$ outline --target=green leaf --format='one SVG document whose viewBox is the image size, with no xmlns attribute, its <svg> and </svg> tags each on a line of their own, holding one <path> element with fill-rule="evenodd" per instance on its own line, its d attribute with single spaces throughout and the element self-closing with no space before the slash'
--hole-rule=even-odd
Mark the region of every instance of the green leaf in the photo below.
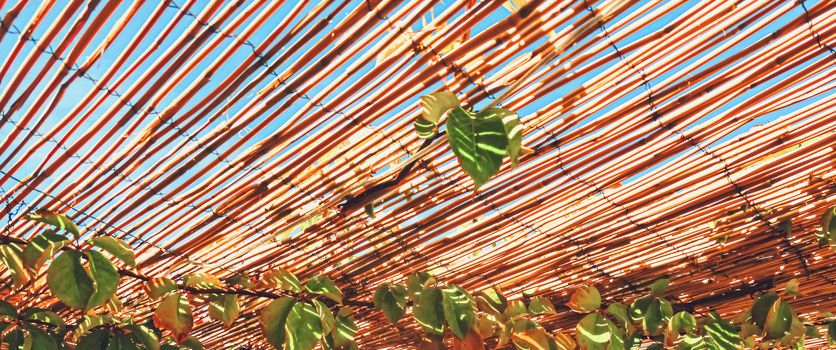
<svg viewBox="0 0 836 350">
<path fill-rule="evenodd" d="M 506 152 L 510 159 L 513 167 L 518 166 L 520 156 L 522 149 L 522 137 L 523 127 L 517 114 L 509 110 L 498 108 L 508 140 L 508 144 L 506 148 Z"/>
<path fill-rule="evenodd" d="M 86 309 L 90 309 L 103 304 L 109 300 L 115 293 L 119 284 L 119 275 L 117 270 L 113 265 L 103 254 L 96 251 L 87 251 L 89 271 L 89 275 L 92 279 L 94 291 L 91 295 Z"/>
<path fill-rule="evenodd" d="M 263 309 L 260 319 L 260 323 L 265 337 L 268 342 L 278 349 L 283 349 L 286 337 L 286 325 L 288 317 L 293 307 L 297 303 L 295 299 L 288 297 L 283 297 L 272 301 Z"/>
<path fill-rule="evenodd" d="M 129 336 L 120 332 L 113 332 L 109 340 L 107 350 L 134 350 L 138 349 Z"/>
<path fill-rule="evenodd" d="M 643 319 L 651 303 L 655 298 L 649 295 L 648 296 L 644 296 L 637 299 L 632 303 L 629 310 L 628 309 L 630 318 L 634 321 L 639 321 Z"/>
<path fill-rule="evenodd" d="M 681 311 L 672 316 L 668 324 L 668 329 L 671 333 L 678 334 L 683 330 L 690 334 L 696 330 L 697 322 L 693 315 L 685 311 Z"/>
<path fill-rule="evenodd" d="M 124 326 L 129 331 L 135 343 L 140 344 L 147 350 L 160 350 L 160 344 L 159 339 L 153 331 L 147 327 L 131 323 Z"/>
<path fill-rule="evenodd" d="M 511 339 L 518 349 L 535 350 L 556 350 L 558 347 L 557 343 L 551 335 L 542 328 L 536 328 L 528 329 L 521 332 L 516 332 L 511 335 Z M 484 346 L 484 344 L 480 342 L 479 346 Z"/>
<path fill-rule="evenodd" d="M 642 325 L 645 333 L 652 336 L 660 334 L 664 328 L 665 325 L 672 314 L 672 307 L 666 300 L 658 298 L 653 298 L 647 308 L 642 319 Z"/>
<path fill-rule="evenodd" d="M 27 219 L 45 223 L 70 233 L 77 239 L 80 237 L 80 232 L 73 220 L 64 214 L 49 210 L 43 209 L 39 209 L 32 213 L 28 213 L 26 216 Z"/>
<path fill-rule="evenodd" d="M 56 339 L 44 331 L 32 325 L 27 324 L 23 326 L 27 331 L 25 336 L 26 338 L 24 342 L 30 345 L 30 349 L 43 350 L 59 349 Z"/>
<path fill-rule="evenodd" d="M 323 333 L 321 321 L 317 312 L 314 306 L 301 302 L 297 302 L 292 307 L 287 317 L 286 329 L 287 331 L 287 349 L 292 350 L 311 350 L 316 346 Z"/>
<path fill-rule="evenodd" d="M 0 244 L 0 258 L 7 267 L 13 279 L 14 284 L 16 288 L 20 288 L 25 285 L 30 281 L 31 277 L 28 270 L 26 268 L 22 256 L 23 250 L 19 245 L 12 243 Z"/>
<path fill-rule="evenodd" d="M 613 315 L 625 325 L 631 322 L 628 313 L 628 307 L 622 303 L 617 302 L 611 304 L 606 308 L 607 312 Z"/>
<path fill-rule="evenodd" d="M 419 293 L 427 286 L 431 284 L 435 283 L 435 279 L 428 273 L 419 271 L 411 274 L 407 277 L 407 289 L 411 299 L 415 301 Z"/>
<path fill-rule="evenodd" d="M 731 323 L 721 318 L 717 314 L 712 312 L 709 319 L 703 328 L 708 336 L 708 345 L 721 350 L 734 350 L 740 348 L 742 345 L 742 341 L 739 335 Z"/>
<path fill-rule="evenodd" d="M 528 309 L 522 301 L 518 300 L 515 300 L 510 302 L 505 310 L 504 315 L 508 318 L 513 318 L 518 316 L 523 315 L 527 316 L 529 313 Z"/>
<path fill-rule="evenodd" d="M 506 114 L 507 110 L 496 108 L 488 109 L 474 114 L 457 107 L 449 112 L 446 125 L 448 142 L 463 169 L 473 180 L 477 189 L 489 180 L 492 176 L 498 172 L 505 154 L 508 141 L 504 125 L 501 118 Z"/>
<path fill-rule="evenodd" d="M 601 307 L 601 299 L 600 294 L 594 286 L 588 285 L 582 285 L 575 290 L 571 296 L 569 303 L 566 304 L 569 308 L 576 312 L 583 313 L 589 313 Z"/>
<path fill-rule="evenodd" d="M 831 343 L 836 342 L 836 320 L 835 320 L 828 322 L 828 342 Z"/>
<path fill-rule="evenodd" d="M 789 280 L 786 285 L 784 291 L 785 291 L 785 295 L 799 295 L 799 282 L 797 278 L 792 278 L 794 279 Z"/>
<path fill-rule="evenodd" d="M 662 278 L 655 281 L 651 284 L 651 291 L 653 295 L 658 296 L 662 295 L 667 289 L 670 283 L 670 280 L 666 278 Z"/>
<path fill-rule="evenodd" d="M 421 291 L 416 299 L 413 299 L 414 303 L 413 310 L 414 317 L 419 324 L 427 333 L 431 334 L 442 335 L 444 327 L 444 309 L 442 303 L 442 293 L 441 289 L 433 287 L 426 287 Z"/>
<path fill-rule="evenodd" d="M 153 299 L 158 299 L 171 292 L 179 290 L 174 281 L 168 278 L 164 277 L 157 277 L 151 279 L 145 283 L 144 287 L 149 296 Z"/>
<path fill-rule="evenodd" d="M 813 339 L 819 338 L 821 337 L 821 333 L 819 332 L 818 328 L 812 325 L 807 325 L 805 331 L 805 332 L 806 337 Z"/>
<path fill-rule="evenodd" d="M 504 313 L 508 303 L 507 299 L 503 295 L 493 288 L 488 288 L 475 294 L 475 299 L 477 307 L 480 311 L 491 314 L 496 316 Z"/>
<path fill-rule="evenodd" d="M 210 273 L 202 272 L 196 272 L 185 277 L 184 281 L 186 286 L 201 289 L 215 289 L 220 287 L 224 284 L 219 279 Z M 192 294 L 193 299 L 198 303 L 205 303 L 209 301 L 221 297 L 220 293 L 205 293 Z"/>
<path fill-rule="evenodd" d="M 202 345 L 195 337 L 191 336 L 190 336 L 186 338 L 186 339 L 179 343 L 180 347 L 182 348 L 194 350 L 203 350 L 203 346 Z"/>
<path fill-rule="evenodd" d="M 226 328 L 231 326 L 234 321 L 238 318 L 240 312 L 239 305 L 238 296 L 234 294 L 224 294 L 209 301 L 209 315 L 214 319 L 222 322 Z"/>
<path fill-rule="evenodd" d="M 449 285 L 442 289 L 442 298 L 444 317 L 451 331 L 460 339 L 464 339 L 467 333 L 474 324 L 476 320 L 475 307 L 475 303 L 469 293 L 460 287 L 455 285 Z"/>
<path fill-rule="evenodd" d="M 154 314 L 154 322 L 157 327 L 171 331 L 175 339 L 178 343 L 183 341 L 187 338 L 193 327 L 193 320 L 192 309 L 186 296 L 179 293 L 173 293 L 164 297 L 158 306 Z"/>
<path fill-rule="evenodd" d="M 420 99 L 422 113 L 421 117 L 427 121 L 434 124 L 438 124 L 441 116 L 445 113 L 452 109 L 460 107 L 461 103 L 455 94 L 447 91 L 438 91 L 422 96 Z"/>
<path fill-rule="evenodd" d="M 71 339 L 79 339 L 95 328 L 107 324 L 112 324 L 116 322 L 112 317 L 105 315 L 85 315 L 78 324 L 78 326 L 73 330 L 72 334 Z"/>
<path fill-rule="evenodd" d="M 323 334 L 328 334 L 335 329 L 336 321 L 334 316 L 326 304 L 318 300 L 314 299 L 311 303 L 313 304 L 316 310 L 322 326 L 322 330 Z"/>
<path fill-rule="evenodd" d="M 32 238 L 23 250 L 22 258 L 23 257 L 24 265 L 34 274 L 37 274 L 45 262 L 50 259 L 62 248 L 71 242 L 64 237 L 51 231 L 47 231 Z"/>
<path fill-rule="evenodd" d="M 300 282 L 296 276 L 290 272 L 281 268 L 274 269 L 267 272 L 262 275 L 260 280 L 256 284 L 256 288 L 274 288 L 292 291 L 297 293 L 302 291 Z"/>
<path fill-rule="evenodd" d="M 531 299 L 528 306 L 529 311 L 532 315 L 536 315 L 551 314 L 556 315 L 557 313 L 555 307 L 550 300 L 544 297 L 539 296 Z"/>
<path fill-rule="evenodd" d="M 764 329 L 765 327 L 766 319 L 770 309 L 773 305 L 779 298 L 777 294 L 773 292 L 761 294 L 756 297 L 751 310 L 751 314 L 752 320 L 759 328 Z"/>
<path fill-rule="evenodd" d="M 385 317 L 395 325 L 405 314 L 406 308 L 406 300 L 407 290 L 405 286 L 398 284 L 393 284 L 389 283 L 379 286 L 374 295 L 373 300 L 375 307 L 383 311 Z"/>
<path fill-rule="evenodd" d="M 583 349 L 597 350 L 606 348 L 612 336 L 610 322 L 601 314 L 596 312 L 589 314 L 582 318 L 576 327 L 576 337 L 578 345 Z"/>
<path fill-rule="evenodd" d="M 312 293 L 322 295 L 342 305 L 342 293 L 330 278 L 321 275 L 310 278 L 305 285 L 305 291 Z"/>
<path fill-rule="evenodd" d="M 436 124 L 425 119 L 421 117 L 419 117 L 414 120 L 413 125 L 417 134 L 419 138 L 426 139 L 431 138 L 437 134 L 437 126 Z"/>
<path fill-rule="evenodd" d="M 44 309 L 38 308 L 29 308 L 21 314 L 21 318 L 25 320 L 36 321 L 54 326 L 54 330 L 60 333 L 64 331 L 66 327 L 66 325 L 62 318 L 56 313 L 52 311 Z"/>
<path fill-rule="evenodd" d="M 349 347 L 354 341 L 357 331 L 357 326 L 351 318 L 347 316 L 338 316 L 336 318 L 336 323 L 335 330 L 333 333 L 333 339 L 337 349 Z"/>
<path fill-rule="evenodd" d="M 87 310 L 90 299 L 95 290 L 92 280 L 80 262 L 81 258 L 81 254 L 77 251 L 67 250 L 58 255 L 48 268 L 47 277 L 47 281 L 48 287 L 51 293 L 67 305 L 78 309 Z"/>
<path fill-rule="evenodd" d="M 107 346 L 110 335 L 108 330 L 104 329 L 96 329 L 86 335 L 80 338 L 77 344 L 76 349 L 107 349 Z"/>
<path fill-rule="evenodd" d="M 91 239 L 91 244 L 100 248 L 101 248 L 123 262 L 131 268 L 136 268 L 135 256 L 130 246 L 123 241 L 110 236 L 98 236 Z"/>
<path fill-rule="evenodd" d="M 789 332 L 794 315 L 792 310 L 788 303 L 780 299 L 778 299 L 773 303 L 768 312 L 763 329 L 766 339 L 777 339 L 781 338 Z"/>
</svg>

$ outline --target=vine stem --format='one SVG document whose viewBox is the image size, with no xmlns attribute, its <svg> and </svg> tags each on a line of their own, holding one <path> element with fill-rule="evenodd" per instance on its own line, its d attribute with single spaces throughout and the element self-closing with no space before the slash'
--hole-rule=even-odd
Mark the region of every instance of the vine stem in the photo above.
<svg viewBox="0 0 836 350">
<path fill-rule="evenodd" d="M 176 284 L 178 290 L 192 294 L 227 294 L 275 299 L 283 297 L 290 297 L 309 301 L 315 299 L 319 300 L 329 305 L 335 304 L 335 302 L 325 297 L 308 293 L 300 293 L 289 291 L 277 291 L 262 289 L 256 289 L 229 287 L 216 287 L 210 288 L 198 287 Z M 137 271 L 119 268 L 118 273 L 123 276 L 135 279 L 144 282 L 152 281 L 152 277 L 142 274 Z M 359 307 L 374 307 L 372 302 L 350 300 L 344 300 L 341 305 L 345 305 Z M 0 236 L 0 242 L 27 245 L 29 242 L 20 238 L 7 236 Z M 68 246 L 64 246 L 61 251 L 79 251 L 80 249 Z"/>
</svg>

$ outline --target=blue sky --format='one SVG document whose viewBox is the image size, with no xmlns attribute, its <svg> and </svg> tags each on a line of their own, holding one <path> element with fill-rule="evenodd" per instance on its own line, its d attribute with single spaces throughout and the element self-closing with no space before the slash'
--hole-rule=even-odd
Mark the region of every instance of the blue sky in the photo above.
<svg viewBox="0 0 836 350">
<path fill-rule="evenodd" d="M 157 1 L 148 1 L 141 9 L 102 57 L 89 71 L 89 76 L 96 79 L 104 75 L 109 65 L 119 55 L 120 49 L 128 44 L 143 23 L 144 19 L 149 17 L 157 5 Z M 41 133 L 46 132 L 62 118 L 69 113 L 74 105 L 85 96 L 94 84 L 86 79 L 78 79 L 71 86 L 55 111 L 46 118 L 45 127 L 41 129 Z M 525 116 L 537 111 L 555 99 L 575 89 L 587 79 L 599 74 L 611 65 L 605 66 L 575 80 L 570 84 L 557 89 L 553 93 L 530 104 L 518 111 L 525 122 Z M 285 113 L 275 120 L 264 130 L 254 135 L 240 135 L 246 139 L 246 143 L 236 154 L 269 135 L 283 124 L 296 111 L 302 108 L 307 101 L 299 100 Z M 660 20 L 640 30 L 616 45 L 621 46 L 661 29 L 688 9 L 686 5 L 673 11 Z M 736 51 L 765 36 L 791 19 L 801 15 L 801 8 L 797 6 L 787 15 L 772 23 L 763 30 L 734 47 L 731 51 Z M 253 35 L 252 42 L 259 43 L 287 14 L 296 2 L 288 2 Z M 170 6 L 152 31 L 152 35 L 145 39 L 129 62 L 133 61 L 143 50 L 151 45 L 154 34 L 160 31 L 180 10 Z M 229 75 L 252 51 L 247 47 L 239 47 L 231 58 L 217 73 L 218 80 Z M 160 111 L 167 105 L 195 79 L 202 70 L 209 66 L 210 60 L 205 60 L 193 74 L 176 88 L 171 94 L 167 95 L 155 110 Z M 34 38 L 42 38 L 48 27 L 54 23 L 61 9 L 66 5 L 66 1 L 58 1 L 52 10 L 48 12 L 44 21 L 34 32 Z M 779 111 L 753 121 L 748 125 L 727 136 L 720 142 L 734 138 L 754 125 L 766 123 L 805 104 L 803 103 L 791 108 Z M 20 180 L 33 172 L 36 165 L 47 153 L 47 147 L 40 150 L 26 162 L 24 167 L 13 175 Z M 500 8 L 473 29 L 474 34 L 483 30 L 510 14 L 507 10 Z M 194 18 L 187 16 L 174 29 L 174 35 L 169 35 L 160 47 L 166 48 L 172 44 L 191 23 Z M 9 82 L 11 74 L 15 72 L 35 44 L 28 42 L 24 48 L 23 53 L 12 65 L 10 71 L 0 82 L 0 86 L 5 88 Z M 22 30 L 37 8 L 39 2 L 33 2 L 26 6 L 13 27 Z M 17 121 L 36 98 L 38 92 L 52 77 L 57 70 L 53 67 L 43 80 L 24 106 L 12 119 Z M 739 102 L 762 90 L 766 85 L 749 91 L 722 108 L 706 116 L 703 120 L 713 117 Z M 129 77 L 126 84 L 116 89 L 119 93 L 124 93 L 131 81 L 136 79 L 144 72 L 149 69 L 153 60 L 149 60 Z M 0 44 L 0 53 L 8 53 L 19 39 L 19 35 L 7 35 Z M 39 53 L 37 63 L 25 80 L 25 84 L 33 83 L 34 73 L 48 61 L 48 54 Z M 318 40 L 312 40 L 305 45 L 303 49 L 275 71 L 283 72 Z M 352 9 L 361 4 L 356 2 L 347 6 L 318 38 L 319 39 L 332 28 Z M 334 81 L 341 72 L 340 70 L 312 89 L 308 95 L 313 96 Z M 210 93 L 212 87 L 216 86 L 214 81 L 192 98 L 186 108 L 191 107 L 203 97 Z M 117 98 L 109 97 L 104 106 L 94 112 L 93 116 L 100 116 L 112 105 L 123 104 Z M 123 3 L 105 27 L 112 26 L 132 3 L 128 1 Z M 104 30 L 81 57 L 86 58 L 108 33 Z M 413 107 L 417 97 L 413 100 L 400 106 L 384 117 L 393 117 L 397 111 Z M 229 113 L 238 112 L 254 94 L 250 93 L 243 101 L 236 104 Z M 616 102 L 616 105 L 637 95 L 646 94 L 645 89 L 636 89 L 633 93 Z M 228 37 L 214 52 L 215 56 L 234 42 Z M 445 7 L 450 5 L 450 0 L 446 0 L 435 7 L 435 14 L 441 13 Z M 154 162 L 143 163 L 135 174 L 151 169 Z M 10 133 L 11 125 L 0 125 L 0 136 Z M 200 134 L 195 136 L 201 136 L 224 120 L 222 118 L 213 123 Z M 11 180 L 0 185 L 3 190 L 10 190 L 15 182 Z M 191 13 L 199 13 L 204 2 L 198 0 L 195 8 L 191 9 Z M 650 81 L 651 85 L 657 83 L 673 73 L 673 69 L 668 75 L 664 75 Z M 530 44 L 524 52 L 530 51 L 543 42 L 539 41 Z M 606 108 L 599 113 L 589 116 L 586 120 L 590 120 L 610 110 Z M 4 15 L 14 3 L 10 1 L 0 12 Z M 117 116 L 121 117 L 128 109 L 123 105 Z M 368 72 L 373 67 L 373 63 L 363 68 L 362 73 Z M 664 162 L 633 177 L 638 177 L 655 168 L 664 164 Z M 90 151 L 90 144 L 78 153 L 83 154 Z M 311 11 L 315 3 L 308 5 L 303 14 Z M 58 37 L 64 37 L 68 26 L 63 26 L 63 31 Z M 723 60 L 727 55 L 718 56 L 714 61 Z M 179 7 L 185 1 L 179 0 L 174 3 Z M 426 92 L 434 90 L 437 86 L 427 87 Z M 108 125 L 113 128 L 116 120 L 111 120 Z M 83 130 L 93 124 L 89 122 L 80 129 Z M 10 156 L 8 151 L 0 155 L 4 158 Z M 161 154 L 165 154 L 174 146 L 169 146 Z M 80 174 L 73 174 L 70 179 L 75 180 Z M 127 186 L 127 182 L 121 182 L 120 187 Z M 813 6 L 816 2 L 810 1 L 807 6 Z M 420 29 L 420 22 L 412 29 Z M 182 137 L 174 145 L 178 144 L 186 138 Z M 77 139 L 80 133 L 76 133 L 72 140 Z M 204 178 L 211 173 L 199 174 Z M 201 165 L 208 164 L 208 160 L 204 160 Z M 50 182 L 41 186 L 44 190 Z M 247 1 L 242 9 L 252 2 Z M 348 82 L 357 80 L 357 75 Z M 30 141 L 25 150 L 35 141 Z M 612 52 L 610 47 L 605 54 Z M 178 185 L 174 182 L 169 188 Z M 240 27 L 235 33 L 241 33 Z M 95 216 L 100 213 L 89 213 Z M 200 165 L 194 169 L 201 169 Z M 31 196 L 27 200 L 35 198 Z"/>
</svg>

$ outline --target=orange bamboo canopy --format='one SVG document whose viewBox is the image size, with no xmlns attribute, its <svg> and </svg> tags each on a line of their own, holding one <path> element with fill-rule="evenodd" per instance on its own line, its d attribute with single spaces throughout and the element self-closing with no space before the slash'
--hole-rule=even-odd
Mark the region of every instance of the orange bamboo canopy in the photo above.
<svg viewBox="0 0 836 350">
<path fill-rule="evenodd" d="M 177 278 L 204 271 L 223 279 L 240 272 L 254 276 L 279 266 L 305 278 L 322 273 L 334 279 L 350 300 L 368 302 L 379 283 L 403 281 L 410 272 L 425 271 L 472 291 L 494 286 L 512 298 L 538 294 L 563 304 L 578 283 L 596 284 L 606 300 L 629 300 L 644 292 L 653 279 L 667 275 L 673 301 L 696 311 L 733 315 L 749 307 L 754 291 L 779 289 L 791 278 L 800 279 L 802 295 L 792 301 L 795 311 L 816 322 L 820 311 L 836 311 L 836 253 L 817 239 L 822 212 L 836 204 L 836 1 L 686 1 L 682 0 L 450 1 L 232 1 L 0 0 L 0 209 L 4 236 L 29 239 L 46 228 L 20 217 L 39 208 L 65 213 L 77 222 L 85 238 L 104 233 L 127 241 L 137 253 L 138 270 L 144 275 Z M 505 163 L 498 174 L 476 191 L 446 143 L 421 141 L 412 126 L 421 96 L 439 90 L 453 92 L 471 109 L 497 104 L 519 113 L 524 129 L 523 143 L 535 151 L 521 158 L 519 168 Z M 244 296 L 242 317 L 228 328 L 197 313 L 193 333 L 207 348 L 264 347 L 256 313 L 269 299 Z M 396 328 L 372 308 L 356 308 L 361 348 L 411 348 L 421 336 L 415 325 Z M 154 304 L 143 292 L 141 280 L 123 279 L 117 295 L 137 319 L 147 317 Z M 39 285 L 40 293 L 17 294 L 7 282 L 0 297 L 77 316 Z M 579 317 L 563 309 L 541 320 L 549 331 L 572 330 Z M 808 346 L 823 346 L 823 340 L 812 339 Z"/>
</svg>

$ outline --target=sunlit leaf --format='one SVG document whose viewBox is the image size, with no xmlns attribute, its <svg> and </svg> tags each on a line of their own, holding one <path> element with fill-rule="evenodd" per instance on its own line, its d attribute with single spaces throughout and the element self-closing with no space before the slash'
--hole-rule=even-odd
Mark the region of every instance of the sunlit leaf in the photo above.
<svg viewBox="0 0 836 350">
<path fill-rule="evenodd" d="M 168 278 L 164 277 L 156 277 L 151 279 L 144 284 L 144 287 L 149 296 L 153 299 L 158 299 L 169 293 L 177 290 L 178 288 L 174 281 Z"/>
<path fill-rule="evenodd" d="M 45 223 L 70 233 L 78 239 L 80 235 L 80 232 L 73 220 L 64 214 L 49 210 L 43 209 L 39 209 L 34 212 L 26 215 L 27 219 Z"/>
<path fill-rule="evenodd" d="M 630 318 L 634 321 L 641 321 L 644 317 L 651 303 L 655 299 L 653 296 L 647 295 L 636 299 L 630 306 L 629 310 L 628 310 Z"/>
<path fill-rule="evenodd" d="M 202 289 L 214 289 L 222 286 L 222 282 L 218 278 L 211 274 L 203 272 L 197 272 L 186 277 L 184 281 L 186 286 Z M 198 303 L 204 303 L 221 296 L 217 293 L 196 293 L 198 294 L 191 294 Z"/>
<path fill-rule="evenodd" d="M 769 292 L 767 293 L 761 294 L 756 297 L 751 310 L 751 315 L 753 323 L 762 329 L 765 327 L 766 319 L 770 309 L 773 305 L 779 298 L 777 294 L 773 292 Z"/>
<path fill-rule="evenodd" d="M 287 317 L 286 325 L 287 337 L 286 345 L 288 350 L 311 350 L 316 346 L 318 341 L 322 336 L 323 332 L 320 318 L 314 306 L 302 302 L 298 302 L 293 305 Z"/>
<path fill-rule="evenodd" d="M 587 315 L 576 325 L 576 337 L 578 345 L 583 349 L 589 349 L 594 350 L 606 348 L 612 336 L 609 321 L 602 315 L 596 312 Z"/>
<path fill-rule="evenodd" d="M 171 331 L 176 341 L 181 342 L 187 338 L 193 327 L 193 321 L 192 308 L 186 296 L 179 293 L 172 293 L 164 297 L 159 304 L 153 316 L 154 323 L 157 327 Z"/>
<path fill-rule="evenodd" d="M 523 315 L 527 316 L 529 314 L 528 309 L 522 301 L 518 300 L 514 300 L 509 303 L 505 310 L 504 314 L 508 319 Z"/>
<path fill-rule="evenodd" d="M 147 327 L 141 325 L 133 324 L 125 324 L 125 329 L 129 330 L 133 338 L 137 344 L 141 344 L 146 350 L 159 350 L 160 346 L 159 340 L 152 330 Z"/>
<path fill-rule="evenodd" d="M 512 342 L 520 349 L 540 350 L 553 350 L 559 348 L 554 338 L 542 328 L 533 328 L 518 332 L 512 333 L 511 338 Z"/>
<path fill-rule="evenodd" d="M 24 342 L 30 346 L 26 349 L 41 350 L 58 350 L 59 346 L 58 343 L 54 337 L 37 327 L 27 324 L 23 326 L 26 331 L 25 339 Z"/>
<path fill-rule="evenodd" d="M 668 323 L 668 330 L 674 334 L 678 334 L 683 331 L 690 333 L 696 330 L 697 322 L 695 317 L 686 311 L 680 311 L 671 317 L 670 321 Z"/>
<path fill-rule="evenodd" d="M 117 321 L 115 319 L 109 316 L 105 315 L 85 315 L 78 323 L 78 324 L 72 333 L 71 339 L 79 339 L 95 328 L 102 325 L 111 324 L 115 323 Z"/>
<path fill-rule="evenodd" d="M 651 285 L 651 291 L 653 295 L 657 296 L 661 296 L 667 289 L 670 283 L 670 280 L 666 278 L 661 278 L 663 279 L 658 279 L 654 281 Z"/>
<path fill-rule="evenodd" d="M 791 296 L 795 295 L 799 295 L 799 282 L 797 278 L 792 278 L 794 279 L 789 280 L 786 285 L 784 290 L 786 295 L 790 295 Z"/>
<path fill-rule="evenodd" d="M 22 255 L 24 250 L 19 245 L 12 243 L 0 244 L 0 258 L 6 266 L 12 277 L 16 288 L 20 288 L 25 285 L 30 281 L 31 277 L 25 266 Z"/>
<path fill-rule="evenodd" d="M 304 287 L 307 292 L 322 295 L 340 304 L 342 303 L 342 293 L 330 278 L 321 275 L 310 278 L 307 282 Z"/>
<path fill-rule="evenodd" d="M 561 332 L 554 336 L 556 344 L 558 350 L 572 350 L 576 349 L 577 345 L 574 339 L 569 335 L 565 333 Z"/>
<path fill-rule="evenodd" d="M 414 302 L 418 295 L 425 287 L 435 283 L 435 279 L 428 273 L 420 271 L 410 274 L 407 278 L 407 289 L 411 299 L 412 299 Z"/>
<path fill-rule="evenodd" d="M 778 339 L 784 336 L 789 331 L 792 324 L 793 316 L 793 312 L 789 304 L 779 298 L 771 305 L 765 320 L 764 333 L 766 339 Z"/>
<path fill-rule="evenodd" d="M 347 348 L 352 344 L 357 333 L 357 324 L 348 316 L 337 315 L 335 328 L 333 335 L 334 342 L 337 349 Z"/>
<path fill-rule="evenodd" d="M 290 272 L 284 269 L 278 268 L 279 269 L 274 269 L 267 272 L 262 275 L 260 280 L 256 284 L 256 288 L 274 288 L 292 291 L 295 292 L 302 292 L 301 284 L 297 277 Z"/>
<path fill-rule="evenodd" d="M 707 343 L 717 349 L 724 350 L 731 350 L 740 348 L 742 343 L 740 336 L 731 323 L 721 318 L 715 313 L 711 313 L 710 318 L 703 327 L 708 336 Z"/>
<path fill-rule="evenodd" d="M 438 124 L 441 117 L 450 110 L 461 106 L 461 103 L 455 94 L 447 91 L 437 91 L 432 93 L 425 95 L 420 98 L 420 103 L 422 112 L 421 116 L 424 120 L 434 124 Z"/>
<path fill-rule="evenodd" d="M 475 303 L 469 293 L 460 287 L 455 285 L 449 285 L 442 289 L 442 298 L 444 317 L 452 333 L 460 339 L 464 339 L 468 331 L 474 324 L 476 319 L 475 308 Z"/>
<path fill-rule="evenodd" d="M 114 294 L 118 288 L 120 277 L 118 271 L 113 265 L 103 254 L 96 251 L 87 251 L 86 254 L 88 258 L 88 271 L 93 283 L 94 291 L 91 295 L 87 305 L 87 309 L 91 309 L 107 302 Z"/>
<path fill-rule="evenodd" d="M 474 298 L 476 302 L 477 307 L 480 311 L 496 315 L 502 314 L 505 310 L 508 304 L 507 300 L 503 295 L 493 288 L 488 288 L 475 294 Z"/>
<path fill-rule="evenodd" d="M 433 334 L 442 335 L 444 327 L 444 308 L 442 304 L 442 294 L 441 289 L 434 287 L 427 287 L 420 291 L 417 299 L 413 299 L 414 304 L 413 309 L 414 317 L 421 327 L 429 334 Z"/>
<path fill-rule="evenodd" d="M 314 307 L 321 322 L 322 333 L 327 334 L 334 330 L 336 326 L 336 320 L 334 315 L 331 311 L 326 304 L 318 300 L 315 299 L 310 302 Z"/>
<path fill-rule="evenodd" d="M 78 309 L 87 310 L 90 299 L 94 292 L 94 288 L 93 281 L 84 268 L 81 263 L 81 253 L 76 251 L 68 250 L 59 254 L 49 266 L 47 274 L 47 284 L 51 293 L 67 305 Z"/>
<path fill-rule="evenodd" d="M 262 330 L 266 339 L 270 344 L 278 349 L 283 349 L 286 337 L 286 332 L 285 328 L 288 316 L 291 310 L 296 303 L 295 299 L 288 297 L 283 297 L 272 301 L 262 310 L 260 320 Z"/>
<path fill-rule="evenodd" d="M 519 160 L 519 156 L 521 155 L 522 149 L 523 125 L 521 124 L 519 116 L 510 110 L 498 109 L 502 111 L 501 117 L 505 130 L 508 139 L 508 143 L 506 148 L 506 152 L 511 161 L 512 167 L 518 166 Z"/>
<path fill-rule="evenodd" d="M 573 292 L 570 298 L 570 300 L 566 305 L 575 312 L 584 313 L 591 312 L 601 307 L 601 299 L 599 291 L 594 286 L 588 285 L 582 285 Z"/>
<path fill-rule="evenodd" d="M 62 248 L 72 242 L 62 236 L 51 231 L 47 231 L 32 238 L 23 250 L 22 258 L 23 257 L 24 265 L 34 274 L 37 274 L 46 261 L 53 258 L 56 253 Z"/>
<path fill-rule="evenodd" d="M 544 297 L 538 296 L 531 299 L 528 306 L 529 312 L 534 315 L 553 314 L 557 314 L 555 307 L 550 300 Z"/>
<path fill-rule="evenodd" d="M 507 110 L 494 108 L 485 110 L 478 113 L 471 113 L 459 107 L 449 112 L 446 124 L 448 141 L 463 170 L 472 178 L 477 189 L 489 180 L 499 169 L 505 156 L 508 139 L 501 118 L 509 112 Z"/>
<path fill-rule="evenodd" d="M 231 326 L 233 322 L 237 319 L 240 312 L 239 305 L 238 296 L 234 294 L 224 294 L 209 301 L 209 306 L 208 311 L 210 316 L 214 319 L 222 322 L 226 328 Z"/>
<path fill-rule="evenodd" d="M 130 246 L 123 241 L 110 236 L 98 236 L 91 239 L 91 244 L 100 248 L 101 248 L 123 262 L 128 266 L 132 268 L 136 268 L 135 256 Z"/>
<path fill-rule="evenodd" d="M 55 330 L 59 332 L 63 332 L 66 326 L 64 320 L 56 313 L 52 311 L 44 309 L 38 308 L 29 308 L 21 314 L 21 318 L 27 320 L 36 321 L 41 324 L 51 325 L 53 330 Z"/>
<path fill-rule="evenodd" d="M 406 310 L 406 302 L 407 290 L 405 286 L 398 284 L 387 283 L 378 287 L 374 295 L 373 300 L 375 307 L 383 311 L 385 317 L 395 325 L 404 315 Z"/>
</svg>

